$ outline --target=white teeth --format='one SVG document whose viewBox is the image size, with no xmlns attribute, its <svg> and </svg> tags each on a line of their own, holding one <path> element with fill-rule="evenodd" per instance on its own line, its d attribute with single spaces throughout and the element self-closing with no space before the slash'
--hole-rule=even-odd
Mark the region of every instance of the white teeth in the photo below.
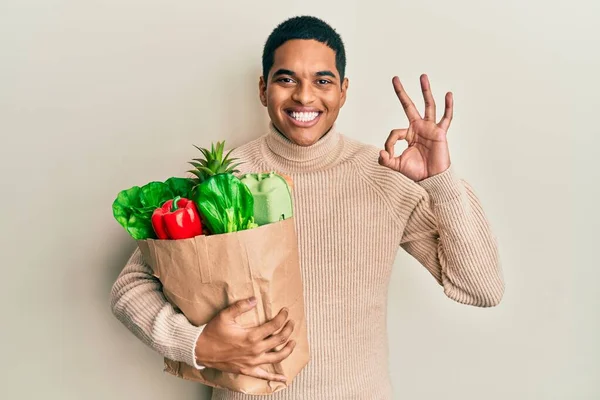
<svg viewBox="0 0 600 400">
<path fill-rule="evenodd" d="M 313 120 L 320 114 L 317 112 L 291 112 L 291 116 L 295 119 L 302 122 L 308 122 Z"/>
</svg>

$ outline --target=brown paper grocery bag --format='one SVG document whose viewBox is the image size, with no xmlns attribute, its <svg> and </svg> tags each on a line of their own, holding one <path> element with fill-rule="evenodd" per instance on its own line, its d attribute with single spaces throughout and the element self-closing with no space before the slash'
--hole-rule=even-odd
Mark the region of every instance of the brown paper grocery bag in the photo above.
<svg viewBox="0 0 600 400">
<path fill-rule="evenodd" d="M 238 322 L 245 327 L 254 327 L 262 324 L 273 318 L 284 307 L 289 308 L 289 318 L 296 323 L 291 337 L 297 344 L 290 356 L 282 362 L 264 367 L 267 371 L 285 375 L 289 384 L 308 362 L 310 358 L 304 309 L 303 287 L 300 270 L 297 239 L 293 218 L 243 231 L 178 240 L 141 240 L 137 242 L 145 260 L 152 268 L 156 277 L 162 282 L 164 294 L 171 303 L 182 311 L 192 324 L 197 326 L 208 323 L 217 313 L 237 301 L 253 296 L 257 297 L 257 307 L 238 318 Z M 243 375 L 222 372 L 211 368 L 200 370 L 181 362 L 176 362 L 165 358 L 165 371 L 182 378 L 201 382 L 206 385 L 251 394 L 270 394 L 286 388 L 286 384 L 279 382 L 271 382 Z"/>
</svg>

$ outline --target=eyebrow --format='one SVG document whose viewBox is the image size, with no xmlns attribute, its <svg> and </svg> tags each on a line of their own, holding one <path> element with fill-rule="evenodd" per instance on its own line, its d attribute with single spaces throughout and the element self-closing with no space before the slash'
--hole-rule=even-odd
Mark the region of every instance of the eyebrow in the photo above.
<svg viewBox="0 0 600 400">
<path fill-rule="evenodd" d="M 273 74 L 273 78 L 282 75 L 287 75 L 294 76 L 296 75 L 294 71 L 289 70 L 285 69 L 279 69 Z M 336 75 L 331 71 L 327 70 L 323 71 L 319 71 L 314 74 L 317 76 L 328 76 L 336 79 Z"/>
<path fill-rule="evenodd" d="M 335 74 L 332 72 L 328 70 L 324 71 L 320 71 L 315 74 L 318 76 L 329 76 L 333 78 L 336 78 Z"/>
</svg>

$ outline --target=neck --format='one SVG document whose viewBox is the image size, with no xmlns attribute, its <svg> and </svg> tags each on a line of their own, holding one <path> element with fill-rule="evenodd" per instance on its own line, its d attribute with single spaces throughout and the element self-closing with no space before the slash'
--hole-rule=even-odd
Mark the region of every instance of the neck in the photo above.
<svg viewBox="0 0 600 400">
<path fill-rule="evenodd" d="M 343 141 L 341 136 L 334 125 L 315 143 L 309 146 L 301 146 L 293 142 L 287 137 L 271 123 L 269 125 L 269 132 L 266 136 L 263 154 L 266 160 L 273 168 L 282 172 L 299 172 L 323 169 L 335 163 L 340 157 L 343 146 Z"/>
<path fill-rule="evenodd" d="M 281 137 L 290 143 L 298 144 L 289 139 L 279 128 L 278 128 L 272 123 L 271 122 L 272 129 L 276 131 Z M 323 139 L 333 128 L 333 126 L 332 126 L 319 138 L 317 142 Z M 308 147 L 306 146 L 301 146 L 304 147 Z"/>
</svg>

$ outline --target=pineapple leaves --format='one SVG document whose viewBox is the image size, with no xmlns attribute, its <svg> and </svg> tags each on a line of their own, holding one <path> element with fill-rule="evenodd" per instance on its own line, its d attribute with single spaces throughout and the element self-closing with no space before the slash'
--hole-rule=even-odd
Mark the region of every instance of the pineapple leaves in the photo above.
<svg viewBox="0 0 600 400">
<path fill-rule="evenodd" d="M 198 179 L 203 179 L 204 177 L 204 176 L 201 171 L 197 170 L 188 170 L 190 171 L 186 171 L 191 173 L 198 177 Z"/>
<path fill-rule="evenodd" d="M 198 170 L 205 173 L 206 175 L 211 176 L 215 175 L 215 171 L 213 169 L 205 167 L 199 167 Z"/>
<path fill-rule="evenodd" d="M 188 163 L 196 169 L 187 172 L 194 174 L 197 178 L 192 180 L 194 183 L 198 184 L 203 182 L 213 176 L 220 174 L 232 174 L 240 172 L 236 167 L 242 164 L 241 162 L 234 164 L 232 163 L 238 159 L 229 157 L 234 149 L 229 150 L 225 156 L 223 156 L 225 148 L 225 141 L 222 142 L 212 143 L 210 149 L 204 148 L 195 145 L 193 146 L 202 153 L 203 158 L 194 158 Z"/>
<path fill-rule="evenodd" d="M 232 171 L 233 173 L 237 172 L 241 172 L 239 170 L 235 169 L 237 167 L 243 163 L 237 163 L 229 167 Z"/>
<path fill-rule="evenodd" d="M 218 142 L 217 145 L 216 158 L 218 159 L 222 159 L 223 155 L 224 146 L 224 142 Z"/>
<path fill-rule="evenodd" d="M 188 163 L 197 168 L 203 167 L 206 166 L 202 164 L 197 162 L 188 162 Z"/>
</svg>

